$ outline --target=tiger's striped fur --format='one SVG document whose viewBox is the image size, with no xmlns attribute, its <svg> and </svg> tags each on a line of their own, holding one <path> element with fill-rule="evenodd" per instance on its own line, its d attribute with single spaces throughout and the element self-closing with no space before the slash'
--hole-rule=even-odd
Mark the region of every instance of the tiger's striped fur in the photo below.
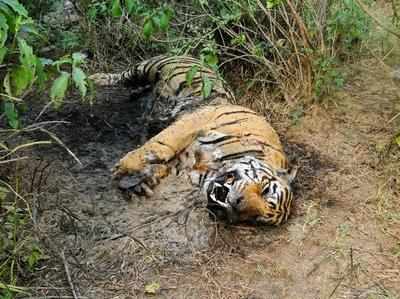
<svg viewBox="0 0 400 299">
<path fill-rule="evenodd" d="M 188 57 L 171 57 L 159 56 L 146 61 L 125 72 L 118 74 L 96 74 L 91 77 L 97 84 L 103 85 L 124 84 L 128 86 L 135 86 L 149 82 L 155 85 L 161 101 L 170 97 L 176 97 L 177 101 L 189 98 L 199 106 L 204 106 L 192 112 L 183 114 L 179 119 L 148 141 L 141 147 L 125 155 L 116 166 L 113 174 L 115 178 L 120 178 L 120 188 L 151 194 L 151 189 L 177 165 L 187 170 L 191 183 L 202 191 L 208 201 L 208 206 L 221 208 L 231 221 L 251 221 L 277 225 L 287 220 L 290 213 L 293 195 L 290 185 L 296 173 L 289 171 L 288 163 L 278 136 L 274 130 L 266 120 L 250 109 L 227 103 L 234 99 L 233 94 L 222 80 L 212 70 L 201 65 L 198 60 Z M 209 100 L 201 96 L 201 80 L 204 73 L 215 81 Z M 186 74 L 194 64 L 201 70 L 190 86 L 186 84 Z"/>
<path fill-rule="evenodd" d="M 138 88 L 142 88 L 148 84 L 152 85 L 156 96 L 155 101 L 146 105 L 148 114 L 152 113 L 153 117 L 147 117 L 149 118 L 161 120 L 168 122 L 174 120 L 184 112 L 192 111 L 205 104 L 225 104 L 233 102 L 235 98 L 233 93 L 224 81 L 215 71 L 201 63 L 199 60 L 188 56 L 157 56 L 136 64 L 131 68 L 123 72 L 115 74 L 99 73 L 89 76 L 98 86 L 112 86 L 119 85 L 129 87 L 133 89 Z M 210 94 L 207 98 L 203 98 L 202 92 L 205 76 L 212 84 L 212 88 Z M 187 75 L 195 67 L 197 70 L 193 76 L 192 80 L 189 85 L 186 81 Z"/>
</svg>

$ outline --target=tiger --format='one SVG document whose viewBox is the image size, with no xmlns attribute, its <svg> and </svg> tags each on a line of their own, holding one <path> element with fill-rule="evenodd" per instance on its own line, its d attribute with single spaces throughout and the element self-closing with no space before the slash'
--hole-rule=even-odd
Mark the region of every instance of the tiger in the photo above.
<svg viewBox="0 0 400 299">
<path fill-rule="evenodd" d="M 154 189 L 162 180 L 173 172 L 184 169 L 191 184 L 207 201 L 207 208 L 222 211 L 229 223 L 248 222 L 258 224 L 279 225 L 287 221 L 290 214 L 293 198 L 292 184 L 297 172 L 297 167 L 289 168 L 288 160 L 277 133 L 263 116 L 248 108 L 230 103 L 235 102 L 235 96 L 227 84 L 215 70 L 205 65 L 198 59 L 187 56 L 157 56 L 141 62 L 123 72 L 114 74 L 98 73 L 88 77 L 98 86 L 123 86 L 134 88 L 148 84 L 152 86 L 160 108 L 172 103 L 174 104 L 163 112 L 163 117 L 175 119 L 172 123 L 137 149 L 129 152 L 114 166 L 112 174 L 120 189 L 151 197 Z M 202 93 L 204 76 L 210 77 L 213 83 L 211 90 L 207 96 Z M 197 71 L 189 84 L 186 76 L 194 67 Z"/>
</svg>

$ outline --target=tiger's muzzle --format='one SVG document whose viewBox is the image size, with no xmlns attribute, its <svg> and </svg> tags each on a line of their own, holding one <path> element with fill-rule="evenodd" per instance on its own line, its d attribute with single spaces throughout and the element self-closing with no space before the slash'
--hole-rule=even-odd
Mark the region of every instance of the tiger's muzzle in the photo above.
<svg viewBox="0 0 400 299">
<path fill-rule="evenodd" d="M 231 224 L 235 223 L 239 221 L 239 214 L 236 208 L 236 204 L 234 204 L 239 202 L 239 200 L 237 201 L 228 200 L 228 194 L 231 190 L 231 187 L 223 181 L 216 180 L 209 183 L 207 191 L 207 207 L 212 215 L 218 218 L 227 219 Z"/>
</svg>

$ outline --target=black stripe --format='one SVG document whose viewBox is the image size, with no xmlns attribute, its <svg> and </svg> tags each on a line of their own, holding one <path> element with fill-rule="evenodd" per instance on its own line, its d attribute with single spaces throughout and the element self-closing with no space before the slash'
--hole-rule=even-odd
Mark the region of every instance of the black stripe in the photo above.
<svg viewBox="0 0 400 299">
<path fill-rule="evenodd" d="M 222 127 L 236 124 L 240 124 L 240 122 L 248 120 L 248 118 L 240 118 L 242 119 L 238 119 L 233 121 L 223 123 L 215 127 L 212 127 L 211 130 L 215 130 Z"/>
<path fill-rule="evenodd" d="M 254 154 L 255 158 L 256 157 L 258 156 L 263 157 L 263 153 L 262 151 L 254 150 L 249 150 L 247 151 L 239 152 L 231 154 L 226 155 L 221 157 L 217 159 L 217 161 L 232 160 L 238 158 L 240 158 L 248 154 Z"/>
<path fill-rule="evenodd" d="M 171 151 L 176 152 L 176 150 L 171 146 L 160 141 L 156 140 L 155 142 L 158 144 L 159 144 L 166 147 L 170 149 Z"/>
<path fill-rule="evenodd" d="M 233 111 L 221 113 L 215 120 L 216 120 L 225 115 L 237 114 L 241 113 L 246 114 L 258 115 L 257 114 L 256 112 L 243 110 L 239 110 L 237 111 Z"/>
<path fill-rule="evenodd" d="M 278 149 L 272 145 L 258 139 L 255 140 L 260 144 L 270 148 L 283 154 L 285 153 L 282 150 Z M 263 139 L 265 139 L 265 137 L 261 135 L 251 133 L 247 133 L 242 136 L 244 137 L 249 137 L 253 136 L 255 137 L 259 137 Z"/>
<path fill-rule="evenodd" d="M 163 71 L 163 68 L 171 64 L 182 63 L 185 61 L 183 57 L 175 56 L 173 57 L 169 57 L 169 59 L 159 64 L 157 67 L 159 71 Z M 194 60 L 193 59 L 192 64 L 196 64 L 202 67 L 199 61 L 198 60 Z"/>
<path fill-rule="evenodd" d="M 202 174 L 202 180 L 201 178 L 200 182 L 199 186 L 200 185 L 202 188 L 210 172 L 208 169 L 203 176 Z"/>
<path fill-rule="evenodd" d="M 199 178 L 198 185 L 201 186 L 202 185 L 202 181 L 204 174 L 200 173 Z"/>
<path fill-rule="evenodd" d="M 188 86 L 186 79 L 179 84 L 178 88 L 175 93 L 175 95 L 178 95 L 185 87 L 189 87 L 189 84 Z M 202 78 L 203 79 L 199 74 L 199 76 L 195 76 L 193 80 L 192 78 L 191 86 L 190 87 L 191 87 L 198 83 L 202 82 Z M 184 74 L 184 72 L 179 73 L 175 74 L 168 79 L 168 80 L 172 80 L 175 76 Z M 199 72 L 203 73 L 202 71 Z M 216 78 L 215 80 L 217 80 Z M 187 74 L 187 71 L 186 72 Z"/>
<path fill-rule="evenodd" d="M 265 173 L 270 176 L 271 181 L 272 180 L 274 176 L 272 170 L 261 168 L 259 168 L 259 170 Z M 269 170 L 269 172 L 267 171 L 268 170 Z"/>
<path fill-rule="evenodd" d="M 200 77 L 201 78 L 196 78 L 192 80 L 192 82 L 191 87 L 195 87 L 199 84 L 197 83 L 202 83 L 202 78 Z M 186 83 L 186 82 L 187 81 L 183 82 Z"/>
<path fill-rule="evenodd" d="M 186 74 L 189 71 L 187 70 L 180 72 L 176 72 L 169 76 L 166 81 L 168 81 L 168 83 L 174 79 L 176 77 L 180 75 Z M 175 93 L 176 97 L 187 85 L 188 87 L 186 79 L 180 83 Z M 191 86 L 192 86 L 197 83 L 201 82 L 202 78 L 198 76 L 197 76 L 192 79 Z M 176 71 L 175 69 L 174 71 Z"/>
<path fill-rule="evenodd" d="M 150 70 L 158 63 L 160 63 L 164 61 L 167 61 L 171 59 L 171 57 L 165 56 L 161 56 L 159 57 L 155 57 L 153 62 L 153 59 L 150 59 L 150 60 L 146 62 L 142 62 L 143 66 L 144 64 L 143 71 L 143 76 L 148 77 L 149 75 Z"/>
<path fill-rule="evenodd" d="M 229 136 L 222 136 L 213 140 L 207 141 L 203 141 L 199 140 L 200 143 L 203 144 L 214 144 L 219 143 L 236 137 L 232 136 L 228 135 Z"/>
<path fill-rule="evenodd" d="M 255 166 L 253 165 L 253 161 L 250 161 L 250 166 L 253 172 L 253 177 L 256 178 L 257 176 L 257 172 Z"/>
<path fill-rule="evenodd" d="M 227 140 L 227 142 L 224 142 L 218 145 L 221 147 L 222 147 L 226 145 L 237 143 L 240 143 L 240 139 L 237 139 L 233 140 Z M 234 138 L 233 136 L 232 138 Z"/>
</svg>

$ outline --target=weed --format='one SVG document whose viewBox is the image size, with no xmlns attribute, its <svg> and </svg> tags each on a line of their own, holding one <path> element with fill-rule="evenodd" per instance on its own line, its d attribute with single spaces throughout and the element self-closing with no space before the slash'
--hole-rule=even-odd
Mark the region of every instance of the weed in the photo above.
<svg viewBox="0 0 400 299">
<path fill-rule="evenodd" d="M 323 56 L 321 58 L 315 59 L 313 63 L 314 77 L 314 89 L 316 96 L 320 98 L 331 93 L 334 90 L 342 88 L 344 84 L 345 80 L 342 73 L 338 70 L 338 64 L 336 58 Z"/>
<path fill-rule="evenodd" d="M 0 180 L 0 273 L 0 294 L 3 294 L 1 298 L 13 298 L 13 293 L 27 293 L 25 288 L 17 286 L 23 283 L 20 279 L 30 272 L 34 271 L 38 263 L 44 256 L 38 244 L 32 236 L 28 229 L 30 221 L 30 210 L 27 204 L 8 183 Z"/>
<path fill-rule="evenodd" d="M 291 120 L 291 122 L 293 126 L 298 125 L 301 119 L 304 115 L 305 113 L 304 109 L 304 105 L 297 105 L 290 111 L 289 116 Z"/>
<path fill-rule="evenodd" d="M 368 36 L 370 31 L 371 23 L 370 19 L 358 5 L 354 0 L 342 0 L 340 1 L 334 1 L 331 7 L 327 22 L 326 31 L 326 40 L 330 43 L 332 48 L 340 52 L 352 55 L 356 49 L 356 47 L 360 45 L 361 41 L 365 40 Z"/>
</svg>

